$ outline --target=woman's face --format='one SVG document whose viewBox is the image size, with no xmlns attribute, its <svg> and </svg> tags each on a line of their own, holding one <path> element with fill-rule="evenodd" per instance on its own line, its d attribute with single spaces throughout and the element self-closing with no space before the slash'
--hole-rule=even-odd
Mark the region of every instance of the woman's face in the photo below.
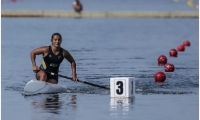
<svg viewBox="0 0 200 120">
<path fill-rule="evenodd" d="M 60 47 L 62 41 L 59 35 L 54 35 L 52 41 L 52 45 L 56 47 Z"/>
</svg>

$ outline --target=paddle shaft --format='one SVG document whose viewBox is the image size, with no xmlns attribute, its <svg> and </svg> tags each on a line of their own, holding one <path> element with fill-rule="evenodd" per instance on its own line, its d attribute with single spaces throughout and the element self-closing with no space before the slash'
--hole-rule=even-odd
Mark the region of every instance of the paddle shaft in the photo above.
<svg viewBox="0 0 200 120">
<path fill-rule="evenodd" d="M 110 90 L 110 88 L 108 87 L 95 84 L 88 82 L 77 79 L 77 81 L 82 83 L 86 84 L 97 87 L 106 89 Z M 69 77 L 62 75 L 50 72 L 46 71 L 45 72 L 52 74 L 50 75 L 54 75 L 58 76 L 72 80 L 74 80 L 70 77 Z"/>
</svg>

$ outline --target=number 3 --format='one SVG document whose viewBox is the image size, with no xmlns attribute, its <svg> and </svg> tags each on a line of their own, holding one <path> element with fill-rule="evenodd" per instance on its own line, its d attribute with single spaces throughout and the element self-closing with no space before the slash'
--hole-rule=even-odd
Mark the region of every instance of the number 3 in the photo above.
<svg viewBox="0 0 200 120">
<path fill-rule="evenodd" d="M 116 93 L 119 95 L 123 94 L 123 82 L 121 81 L 117 81 L 116 84 L 116 86 L 117 84 L 119 89 L 116 90 Z"/>
</svg>

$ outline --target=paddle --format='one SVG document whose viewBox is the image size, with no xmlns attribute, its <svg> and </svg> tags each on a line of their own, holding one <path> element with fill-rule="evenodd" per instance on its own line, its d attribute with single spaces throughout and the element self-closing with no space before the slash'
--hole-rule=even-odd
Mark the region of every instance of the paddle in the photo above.
<svg viewBox="0 0 200 120">
<path fill-rule="evenodd" d="M 93 86 L 102 88 L 110 90 L 110 88 L 108 87 L 95 84 L 88 82 L 77 79 L 78 83 L 79 82 Z M 44 71 L 52 75 L 58 76 L 72 80 L 74 80 L 70 77 L 69 77 L 62 75 L 51 72 L 47 71 Z"/>
</svg>

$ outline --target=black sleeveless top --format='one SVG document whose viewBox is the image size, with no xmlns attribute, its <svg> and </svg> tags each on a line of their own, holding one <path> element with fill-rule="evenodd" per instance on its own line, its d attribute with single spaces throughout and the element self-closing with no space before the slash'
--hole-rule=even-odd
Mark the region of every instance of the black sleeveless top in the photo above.
<svg viewBox="0 0 200 120">
<path fill-rule="evenodd" d="M 61 47 L 59 52 L 58 55 L 55 55 L 52 50 L 50 45 L 49 47 L 49 51 L 47 56 L 43 57 L 43 59 L 42 63 L 40 67 L 40 69 L 45 70 L 49 72 L 51 72 L 58 73 L 60 64 L 63 60 L 64 58 L 63 54 L 63 50 Z"/>
</svg>

